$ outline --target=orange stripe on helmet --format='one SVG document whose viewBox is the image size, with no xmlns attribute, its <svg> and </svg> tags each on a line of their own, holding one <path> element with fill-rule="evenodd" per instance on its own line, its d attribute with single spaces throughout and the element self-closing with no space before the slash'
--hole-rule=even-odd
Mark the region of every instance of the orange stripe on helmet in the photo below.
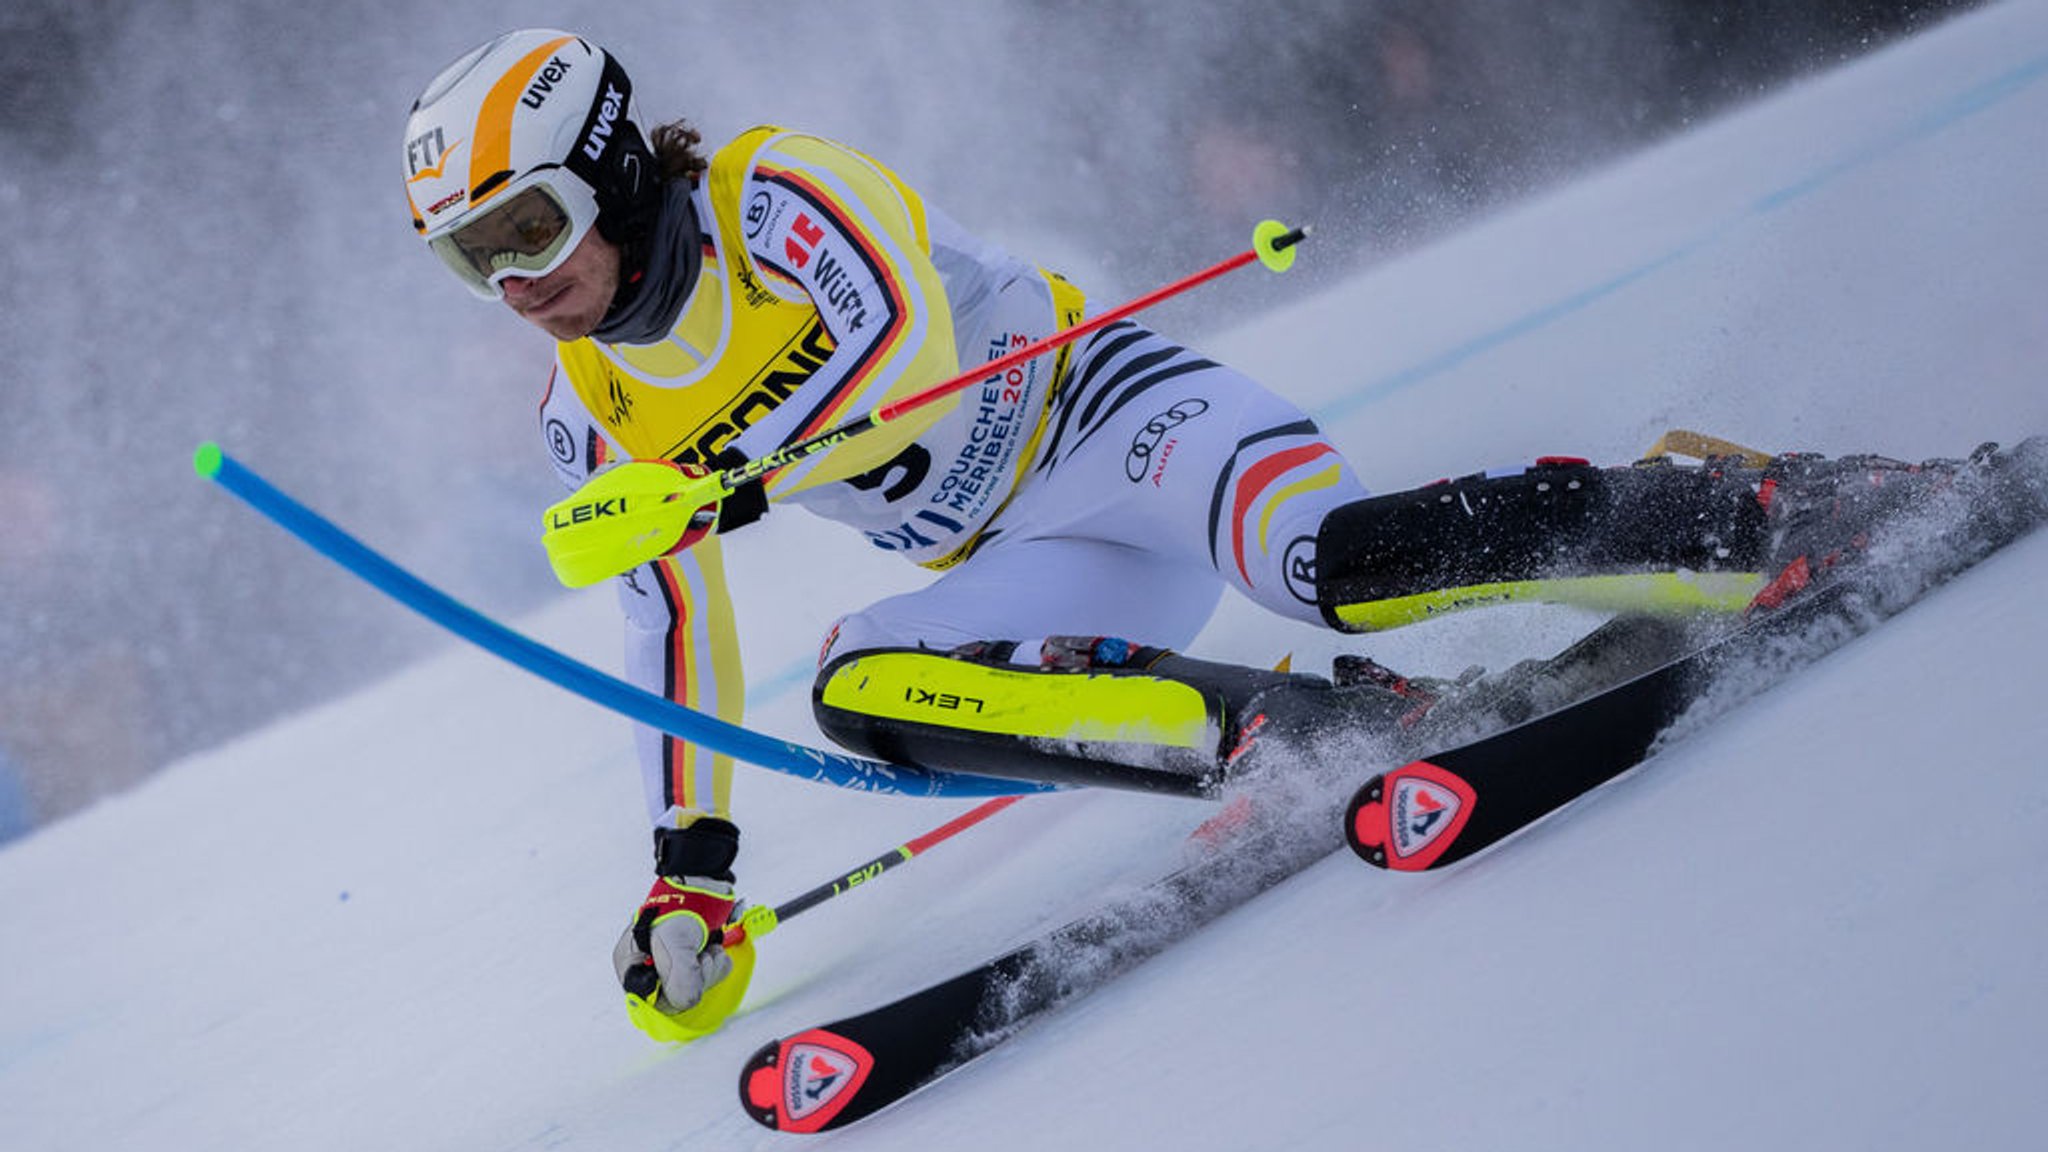
<svg viewBox="0 0 2048 1152">
<path fill-rule="evenodd" d="M 556 51 L 576 37 L 565 36 L 550 41 L 530 51 L 500 77 L 483 101 L 475 130 L 469 180 L 472 207 L 491 195 L 476 196 L 476 190 L 483 181 L 510 168 L 512 120 L 519 99 L 530 82 Z"/>
</svg>

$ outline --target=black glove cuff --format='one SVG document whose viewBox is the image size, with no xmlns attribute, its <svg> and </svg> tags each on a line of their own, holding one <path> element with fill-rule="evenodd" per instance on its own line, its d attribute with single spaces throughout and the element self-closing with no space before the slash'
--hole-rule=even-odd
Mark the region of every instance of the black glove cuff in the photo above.
<svg viewBox="0 0 2048 1152">
<path fill-rule="evenodd" d="M 658 876 L 678 878 L 688 876 L 730 882 L 735 879 L 732 869 L 739 848 L 739 828 L 728 820 L 705 817 L 682 829 L 656 828 L 654 834 L 655 869 Z"/>
<path fill-rule="evenodd" d="M 723 534 L 759 520 L 767 513 L 769 507 L 763 479 L 757 478 L 741 485 L 726 496 L 720 503 L 716 531 Z M 724 472 L 748 463 L 748 457 L 735 447 L 729 445 L 707 461 L 707 466 L 716 471 Z"/>
</svg>

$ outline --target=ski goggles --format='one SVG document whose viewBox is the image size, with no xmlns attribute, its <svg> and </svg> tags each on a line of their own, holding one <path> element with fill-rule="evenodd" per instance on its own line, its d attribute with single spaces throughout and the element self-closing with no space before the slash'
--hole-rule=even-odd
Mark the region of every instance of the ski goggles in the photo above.
<svg viewBox="0 0 2048 1152">
<path fill-rule="evenodd" d="M 499 282 L 508 276 L 541 277 L 560 267 L 588 233 L 599 214 L 595 196 L 588 186 L 561 168 L 538 170 L 501 193 L 498 202 L 429 241 L 430 247 L 475 294 L 484 299 L 503 299 Z"/>
</svg>

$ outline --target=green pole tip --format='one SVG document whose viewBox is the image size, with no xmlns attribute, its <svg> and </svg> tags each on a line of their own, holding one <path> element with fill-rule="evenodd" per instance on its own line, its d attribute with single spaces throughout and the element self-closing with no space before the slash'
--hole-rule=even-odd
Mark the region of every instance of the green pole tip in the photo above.
<svg viewBox="0 0 2048 1152">
<path fill-rule="evenodd" d="M 1280 221 L 1268 219 L 1262 222 L 1254 229 L 1253 249 L 1261 263 L 1274 272 L 1286 272 L 1291 266 L 1295 257 L 1295 248 L 1308 234 L 1307 227 L 1293 228 Z"/>
<path fill-rule="evenodd" d="M 208 441 L 202 443 L 195 452 L 193 462 L 195 470 L 202 478 L 213 479 L 217 476 L 222 466 L 224 454 L 216 442 Z"/>
</svg>

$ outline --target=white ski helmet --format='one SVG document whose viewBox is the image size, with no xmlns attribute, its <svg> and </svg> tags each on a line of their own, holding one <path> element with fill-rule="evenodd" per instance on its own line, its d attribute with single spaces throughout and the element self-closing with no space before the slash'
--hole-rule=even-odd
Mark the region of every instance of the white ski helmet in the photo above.
<svg viewBox="0 0 2048 1152">
<path fill-rule="evenodd" d="M 662 198 L 655 160 L 639 123 L 629 78 L 611 54 L 570 33 L 542 28 L 509 32 L 467 53 L 439 74 L 414 103 L 405 134 L 406 181 L 415 229 L 473 292 L 486 299 L 502 298 L 499 282 L 511 275 L 538 277 L 556 269 L 595 226 L 607 240 L 626 247 L 652 224 Z"/>
</svg>

